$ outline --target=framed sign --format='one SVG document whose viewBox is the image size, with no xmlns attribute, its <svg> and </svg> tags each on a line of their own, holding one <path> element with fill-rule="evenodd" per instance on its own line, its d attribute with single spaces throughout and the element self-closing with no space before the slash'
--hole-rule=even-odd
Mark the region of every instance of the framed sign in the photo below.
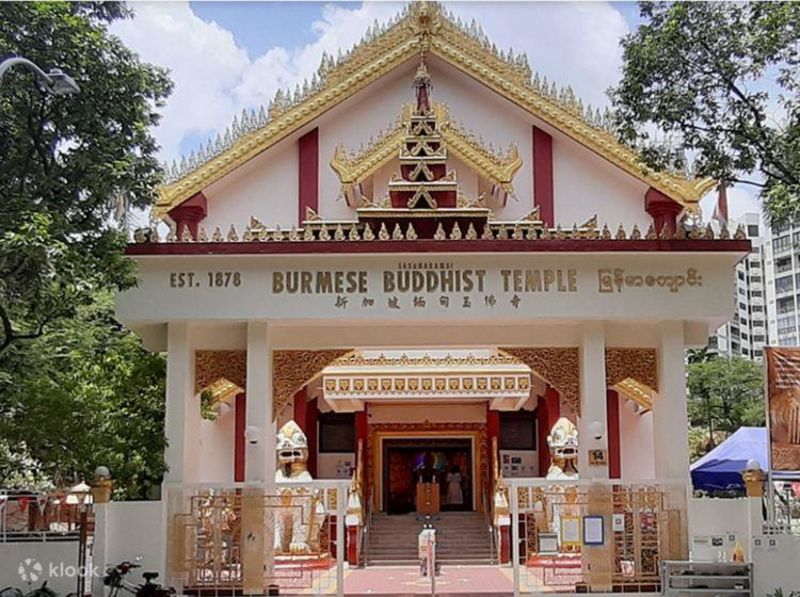
<svg viewBox="0 0 800 597">
<path fill-rule="evenodd" d="M 593 449 L 588 451 L 588 462 L 590 466 L 603 466 L 607 465 L 608 461 L 607 455 L 607 451 L 603 449 Z"/>
<path fill-rule="evenodd" d="M 603 516 L 595 515 L 588 515 L 583 517 L 583 544 L 589 546 L 599 546 L 604 545 L 604 520 Z"/>
<path fill-rule="evenodd" d="M 562 547 L 579 547 L 581 543 L 580 524 L 580 517 L 576 516 L 562 516 L 560 525 L 561 529 L 561 543 Z"/>
</svg>

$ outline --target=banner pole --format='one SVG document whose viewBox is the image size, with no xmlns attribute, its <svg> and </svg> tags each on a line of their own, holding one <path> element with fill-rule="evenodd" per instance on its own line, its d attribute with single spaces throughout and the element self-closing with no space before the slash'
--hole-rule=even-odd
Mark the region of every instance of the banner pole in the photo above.
<svg viewBox="0 0 800 597">
<path fill-rule="evenodd" d="M 765 424 L 767 435 L 767 495 L 768 505 L 766 510 L 767 514 L 767 523 L 771 528 L 775 521 L 775 500 L 773 479 L 771 417 L 769 383 L 769 363 L 774 357 L 771 347 L 764 347 L 764 354 L 763 365 L 764 371 L 763 378 L 765 410 Z"/>
</svg>

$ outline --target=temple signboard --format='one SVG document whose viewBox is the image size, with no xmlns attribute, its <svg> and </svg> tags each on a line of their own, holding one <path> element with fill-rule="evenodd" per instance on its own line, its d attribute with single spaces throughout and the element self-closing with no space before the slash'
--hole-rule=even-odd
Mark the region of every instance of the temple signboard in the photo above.
<svg viewBox="0 0 800 597">
<path fill-rule="evenodd" d="M 679 316 L 688 310 L 707 309 L 712 316 L 729 317 L 726 309 L 719 308 L 730 301 L 717 301 L 730 283 L 730 256 L 717 254 L 690 257 L 641 255 L 489 255 L 405 256 L 359 255 L 357 261 L 345 255 L 320 256 L 164 257 L 140 260 L 141 285 L 120 296 L 119 307 L 122 317 L 145 321 L 155 302 L 166 319 L 199 318 L 330 319 L 363 318 L 386 316 L 411 319 L 442 318 L 470 318 L 473 314 L 520 318 L 533 316 L 572 317 L 589 313 L 610 317 Z"/>
</svg>

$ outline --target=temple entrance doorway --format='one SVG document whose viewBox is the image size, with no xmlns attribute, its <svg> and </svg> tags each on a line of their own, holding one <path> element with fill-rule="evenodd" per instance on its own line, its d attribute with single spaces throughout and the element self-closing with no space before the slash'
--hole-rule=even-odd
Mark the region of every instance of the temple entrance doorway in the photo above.
<svg viewBox="0 0 800 597">
<path fill-rule="evenodd" d="M 418 483 L 432 483 L 438 495 L 438 503 L 440 511 L 469 511 L 473 509 L 473 447 L 471 438 L 410 438 L 384 439 L 382 448 L 383 472 L 383 503 L 388 514 L 404 514 L 417 511 Z"/>
</svg>

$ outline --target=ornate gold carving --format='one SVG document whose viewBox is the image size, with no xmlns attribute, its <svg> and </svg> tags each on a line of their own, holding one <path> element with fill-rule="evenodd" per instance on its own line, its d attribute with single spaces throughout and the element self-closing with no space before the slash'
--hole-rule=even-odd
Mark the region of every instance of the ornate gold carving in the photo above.
<svg viewBox="0 0 800 597">
<path fill-rule="evenodd" d="M 297 103 L 287 102 L 281 91 L 270 110 L 270 120 L 233 140 L 229 140 L 226 148 L 159 189 L 159 197 L 154 212 L 162 217 L 167 211 L 287 137 L 424 50 L 444 60 L 536 117 L 553 126 L 577 142 L 611 162 L 634 177 L 663 192 L 691 211 L 696 211 L 700 197 L 717 183 L 710 179 L 687 179 L 675 173 L 657 172 L 644 165 L 636 152 L 618 142 L 613 134 L 590 121 L 571 91 L 559 100 L 530 79 L 530 70 L 525 60 L 509 60 L 492 51 L 491 46 L 467 34 L 436 5 L 413 3 L 405 10 L 402 18 L 368 41 L 360 43 L 337 65 L 327 64 L 315 89 L 296 93 Z"/>
<path fill-rule="evenodd" d="M 532 370 L 549 384 L 558 390 L 564 400 L 569 404 L 576 414 L 580 414 L 579 365 L 579 349 L 575 347 L 544 347 L 542 348 L 501 348 L 502 352 L 512 356 L 529 366 Z"/>
<path fill-rule="evenodd" d="M 195 354 L 195 383 L 194 390 L 195 394 L 202 392 L 221 380 L 226 380 L 244 390 L 246 386 L 246 351 L 238 350 L 197 350 Z"/>
<path fill-rule="evenodd" d="M 605 352 L 607 386 L 612 387 L 629 378 L 637 381 L 654 391 L 658 391 L 657 366 L 657 354 L 655 349 L 643 348 L 607 348 Z"/>
<path fill-rule="evenodd" d="M 329 350 L 273 350 L 273 420 L 275 420 L 280 412 L 292 399 L 295 393 L 321 373 L 323 369 L 337 359 L 351 351 L 342 349 L 333 349 Z"/>
</svg>

